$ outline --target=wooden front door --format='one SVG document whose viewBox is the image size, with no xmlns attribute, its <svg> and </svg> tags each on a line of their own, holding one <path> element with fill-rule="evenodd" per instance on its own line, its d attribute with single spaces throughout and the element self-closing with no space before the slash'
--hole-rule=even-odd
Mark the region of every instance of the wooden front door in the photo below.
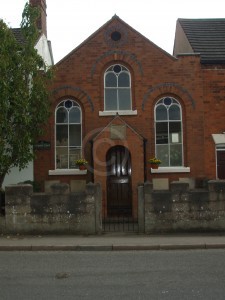
<svg viewBox="0 0 225 300">
<path fill-rule="evenodd" d="M 220 179 L 225 179 L 225 149 L 223 150 L 218 150 L 217 153 L 217 178 Z"/>
<path fill-rule="evenodd" d="M 128 149 L 122 146 L 115 146 L 110 149 L 107 154 L 106 161 L 107 159 L 107 216 L 132 216 L 132 197 L 131 174 L 131 160 L 130 153 Z"/>
</svg>

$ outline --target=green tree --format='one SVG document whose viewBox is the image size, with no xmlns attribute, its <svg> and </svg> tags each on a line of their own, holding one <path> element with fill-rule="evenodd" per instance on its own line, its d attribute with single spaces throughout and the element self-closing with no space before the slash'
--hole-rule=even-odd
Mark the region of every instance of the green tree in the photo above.
<svg viewBox="0 0 225 300">
<path fill-rule="evenodd" d="M 32 147 L 36 140 L 42 133 L 49 116 L 49 97 L 48 86 L 51 81 L 52 71 L 45 63 L 34 47 L 37 41 L 39 33 L 36 26 L 39 15 L 39 10 L 26 4 L 22 15 L 21 30 L 23 37 L 23 42 L 21 43 L 16 40 L 12 31 L 1 19 L 0 22 L 0 188 L 6 175 L 14 167 L 18 167 L 20 170 L 26 167 L 33 158 L 33 154 Z"/>
</svg>

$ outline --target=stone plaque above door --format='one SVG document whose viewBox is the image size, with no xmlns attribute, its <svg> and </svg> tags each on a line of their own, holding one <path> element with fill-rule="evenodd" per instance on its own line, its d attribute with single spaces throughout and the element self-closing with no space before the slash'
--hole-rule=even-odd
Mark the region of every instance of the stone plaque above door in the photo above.
<svg viewBox="0 0 225 300">
<path fill-rule="evenodd" d="M 111 125 L 110 128 L 110 138 L 114 140 L 117 139 L 121 140 L 125 140 L 126 138 L 126 125 Z"/>
</svg>

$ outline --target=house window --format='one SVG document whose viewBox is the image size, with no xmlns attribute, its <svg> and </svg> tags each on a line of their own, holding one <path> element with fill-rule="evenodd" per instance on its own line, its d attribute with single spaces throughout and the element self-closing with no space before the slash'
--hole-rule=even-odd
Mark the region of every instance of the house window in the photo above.
<svg viewBox="0 0 225 300">
<path fill-rule="evenodd" d="M 175 99 L 171 97 L 164 97 L 157 102 L 155 106 L 155 147 L 156 157 L 160 159 L 163 163 L 159 166 L 170 167 L 183 166 L 183 144 L 182 121 L 182 111 L 180 103 Z"/>
<path fill-rule="evenodd" d="M 131 78 L 130 73 L 128 69 L 122 65 L 118 64 L 109 67 L 106 71 L 104 75 L 104 107 L 105 111 L 131 111 L 132 107 L 131 94 Z"/>
<path fill-rule="evenodd" d="M 73 169 L 78 167 L 75 164 L 75 160 L 81 158 L 82 144 L 82 116 L 81 109 L 79 105 L 76 101 L 70 100 L 64 100 L 56 106 L 55 115 L 55 161 L 56 169 Z"/>
<path fill-rule="evenodd" d="M 225 178 L 225 145 L 223 144 L 219 145 L 217 145 L 216 150 L 216 158 L 217 166 L 216 164 L 217 170 L 217 179 L 221 179 L 224 180 Z"/>
</svg>

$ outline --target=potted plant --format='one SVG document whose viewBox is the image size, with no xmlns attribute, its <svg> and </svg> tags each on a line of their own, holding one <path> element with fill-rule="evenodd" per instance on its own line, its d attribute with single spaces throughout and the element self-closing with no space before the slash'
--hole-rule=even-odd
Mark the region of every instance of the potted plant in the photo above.
<svg viewBox="0 0 225 300">
<path fill-rule="evenodd" d="M 150 158 L 148 161 L 150 164 L 152 169 L 158 169 L 158 167 L 161 163 L 161 160 L 155 157 L 154 158 Z"/>
<path fill-rule="evenodd" d="M 81 170 L 86 170 L 86 166 L 88 163 L 88 161 L 87 161 L 83 158 L 76 160 L 75 163 L 79 168 Z"/>
</svg>

